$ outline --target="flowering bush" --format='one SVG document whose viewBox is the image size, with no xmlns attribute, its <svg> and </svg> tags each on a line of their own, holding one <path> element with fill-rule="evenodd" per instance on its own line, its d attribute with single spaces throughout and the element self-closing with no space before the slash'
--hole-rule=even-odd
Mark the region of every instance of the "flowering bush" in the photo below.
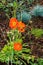
<svg viewBox="0 0 43 65">
<path fill-rule="evenodd" d="M 27 45 L 27 44 L 22 42 L 22 39 L 20 31 L 19 33 L 18 30 L 12 30 L 8 32 L 7 31 L 7 35 L 9 39 L 7 42 L 7 46 L 6 44 L 2 50 L 1 49 L 0 56 L 0 61 L 8 63 L 10 61 L 12 61 L 12 63 L 17 64 L 21 64 L 22 63 L 26 64 L 26 62 L 22 61 L 22 58 L 26 60 L 28 60 L 30 56 L 31 59 L 31 55 L 29 55 L 30 52 L 31 54 L 31 49 L 30 51 L 29 47 L 25 48 Z M 28 54 L 26 54 L 27 52 Z M 19 59 L 19 60 L 18 61 L 18 59 Z"/>
<path fill-rule="evenodd" d="M 7 45 L 4 46 L 0 53 L 0 61 L 8 63 L 9 62 L 16 64 L 23 64 L 24 62 L 24 65 L 27 63 L 25 62 L 29 63 L 30 58 L 33 62 L 35 57 L 36 56 L 32 56 L 31 54 L 31 50 L 28 45 L 28 44 L 23 42 L 23 37 L 21 32 L 25 32 L 26 25 L 20 21 L 19 23 L 16 18 L 11 18 L 9 24 L 9 25 L 11 29 L 11 30 L 7 32 L 7 38 L 8 36 Z M 39 35 L 40 37 L 42 33 L 43 35 L 43 32 L 38 34 L 37 32 L 40 31 L 40 32 L 43 31 L 43 30 L 37 29 L 33 29 L 32 27 L 31 31 L 26 32 L 28 33 L 27 34 L 30 34 L 30 33 L 35 34 L 34 35 L 39 37 Z M 26 61 L 27 62 L 24 61 L 25 59 Z M 35 31 L 35 32 L 34 33 L 34 31 Z M 28 32 L 31 32 L 29 33 Z M 24 37 L 25 37 L 25 36 L 24 35 Z"/>
</svg>

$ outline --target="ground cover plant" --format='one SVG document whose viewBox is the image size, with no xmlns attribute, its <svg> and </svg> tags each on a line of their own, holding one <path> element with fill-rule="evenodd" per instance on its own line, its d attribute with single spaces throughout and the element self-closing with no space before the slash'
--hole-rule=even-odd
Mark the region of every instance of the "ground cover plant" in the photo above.
<svg viewBox="0 0 43 65">
<path fill-rule="evenodd" d="M 43 65 L 43 2 L 42 4 L 43 0 L 42 2 L 37 0 L 0 0 L 0 65 Z"/>
</svg>

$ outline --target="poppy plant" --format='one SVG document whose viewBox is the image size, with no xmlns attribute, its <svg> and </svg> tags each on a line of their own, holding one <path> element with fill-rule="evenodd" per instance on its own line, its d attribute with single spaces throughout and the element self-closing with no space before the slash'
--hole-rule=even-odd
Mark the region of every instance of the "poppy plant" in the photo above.
<svg viewBox="0 0 43 65">
<path fill-rule="evenodd" d="M 15 18 L 11 18 L 9 23 L 9 27 L 12 29 L 16 29 L 17 28 L 18 20 Z"/>
<path fill-rule="evenodd" d="M 26 25 L 22 22 L 20 21 L 18 24 L 18 29 L 20 32 L 24 32 L 25 30 Z"/>
<path fill-rule="evenodd" d="M 14 50 L 18 51 L 22 50 L 22 44 L 17 42 L 18 43 L 14 43 Z"/>
</svg>

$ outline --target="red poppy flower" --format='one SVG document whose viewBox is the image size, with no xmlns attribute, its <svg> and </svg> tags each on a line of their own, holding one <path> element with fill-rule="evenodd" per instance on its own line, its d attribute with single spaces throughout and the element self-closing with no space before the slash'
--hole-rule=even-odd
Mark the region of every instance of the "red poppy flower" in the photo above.
<svg viewBox="0 0 43 65">
<path fill-rule="evenodd" d="M 14 43 L 14 50 L 18 51 L 22 50 L 22 44 L 17 42 L 18 43 Z"/>
<path fill-rule="evenodd" d="M 12 29 L 16 29 L 17 28 L 18 20 L 15 18 L 11 18 L 9 23 L 9 27 Z"/>
</svg>

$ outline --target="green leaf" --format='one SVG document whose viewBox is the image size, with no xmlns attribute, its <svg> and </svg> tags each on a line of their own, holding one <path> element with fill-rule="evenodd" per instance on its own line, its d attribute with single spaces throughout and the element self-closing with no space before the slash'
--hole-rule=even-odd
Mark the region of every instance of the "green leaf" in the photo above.
<svg viewBox="0 0 43 65">
<path fill-rule="evenodd" d="M 43 29 L 33 28 L 31 31 L 32 35 L 33 34 L 35 35 L 33 36 L 40 37 L 43 35 Z"/>
<path fill-rule="evenodd" d="M 0 8 L 2 8 L 4 6 L 1 2 L 0 4 Z"/>
<path fill-rule="evenodd" d="M 18 4 L 15 0 L 13 3 L 13 7 L 16 9 L 18 6 Z"/>
</svg>

